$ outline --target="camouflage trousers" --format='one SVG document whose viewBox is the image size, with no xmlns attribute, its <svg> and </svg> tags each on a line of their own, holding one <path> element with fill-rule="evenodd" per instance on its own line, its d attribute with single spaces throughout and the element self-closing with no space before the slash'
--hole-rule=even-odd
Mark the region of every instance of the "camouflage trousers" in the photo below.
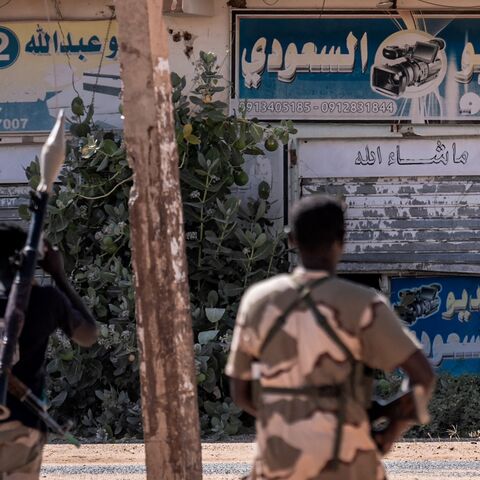
<svg viewBox="0 0 480 480">
<path fill-rule="evenodd" d="M 332 462 L 329 462 L 322 471 L 312 477 L 309 475 L 307 479 L 300 471 L 292 471 L 290 475 L 282 477 L 286 480 L 379 480 L 379 471 L 373 466 L 375 465 L 369 453 L 365 455 L 360 455 L 354 463 L 354 465 L 342 462 L 336 465 Z M 275 474 L 273 477 L 259 473 L 263 470 L 259 459 L 257 456 L 252 472 L 248 475 L 242 478 L 242 480 L 273 480 L 279 478 Z M 383 471 L 382 480 L 388 480 Z"/>
<path fill-rule="evenodd" d="M 317 480 L 341 480 L 345 477 L 342 477 L 342 472 L 339 472 L 334 474 L 334 476 L 326 474 L 324 475 L 320 475 Z M 259 480 L 259 479 L 255 474 L 253 471 L 252 473 L 242 478 L 241 480 Z M 388 480 L 387 477 L 384 477 L 384 480 Z M 362 478 L 361 480 L 368 480 L 363 478 Z"/>
<path fill-rule="evenodd" d="M 322 474 L 315 479 L 314 480 L 326 480 L 341 480 L 345 477 L 342 477 L 342 472 L 338 472 L 338 473 L 327 475 L 329 474 Z M 255 474 L 253 471 L 252 473 L 242 478 L 241 480 L 260 480 Z M 384 477 L 384 480 L 388 480 L 387 477 Z M 361 480 L 367 480 L 362 477 Z"/>
<path fill-rule="evenodd" d="M 38 430 L 26 427 L 20 421 L 12 421 L 0 424 L 0 480 L 39 480 L 43 449 L 46 440 L 46 435 Z"/>
</svg>

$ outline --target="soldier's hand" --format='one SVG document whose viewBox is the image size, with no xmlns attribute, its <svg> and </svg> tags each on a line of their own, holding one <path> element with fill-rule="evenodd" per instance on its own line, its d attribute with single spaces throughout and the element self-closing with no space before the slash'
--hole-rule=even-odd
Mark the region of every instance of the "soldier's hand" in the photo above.
<svg viewBox="0 0 480 480">
<path fill-rule="evenodd" d="M 44 257 L 39 263 L 45 272 L 51 275 L 54 280 L 61 277 L 65 275 L 64 270 L 64 264 L 63 257 L 61 253 L 58 248 L 53 246 L 48 241 L 44 241 Z"/>
<path fill-rule="evenodd" d="M 375 433 L 373 436 L 375 442 L 379 450 L 382 455 L 386 455 L 392 448 L 395 442 L 402 437 L 402 436 L 411 426 L 411 422 L 399 421 L 393 421 L 384 431 Z"/>
<path fill-rule="evenodd" d="M 395 441 L 388 428 L 386 432 L 380 433 L 376 433 L 374 436 L 374 440 L 376 444 L 378 449 L 383 456 L 389 452 L 393 446 Z"/>
</svg>

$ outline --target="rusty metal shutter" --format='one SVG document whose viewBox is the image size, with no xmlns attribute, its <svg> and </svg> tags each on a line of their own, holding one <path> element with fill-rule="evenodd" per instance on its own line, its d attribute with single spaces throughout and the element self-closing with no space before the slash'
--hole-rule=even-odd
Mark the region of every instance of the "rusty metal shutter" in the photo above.
<svg viewBox="0 0 480 480">
<path fill-rule="evenodd" d="M 0 222 L 21 223 L 21 221 L 18 210 L 21 204 L 29 204 L 28 196 L 30 188 L 24 184 L 22 185 L 0 185 Z"/>
<path fill-rule="evenodd" d="M 385 273 L 411 271 L 423 271 L 468 274 L 480 274 L 480 177 L 441 177 L 344 178 L 300 178 L 301 196 L 316 193 L 326 193 L 343 198 L 347 205 L 347 229 L 346 248 L 340 271 L 351 272 L 378 272 Z"/>
</svg>

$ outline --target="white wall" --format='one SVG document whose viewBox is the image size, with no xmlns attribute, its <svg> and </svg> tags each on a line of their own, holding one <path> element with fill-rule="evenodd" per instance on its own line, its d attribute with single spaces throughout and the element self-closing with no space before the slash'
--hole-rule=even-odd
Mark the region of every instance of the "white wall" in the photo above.
<svg viewBox="0 0 480 480">
<path fill-rule="evenodd" d="M 111 14 L 111 10 L 107 5 L 113 5 L 114 0 L 81 0 L 79 1 L 69 0 L 34 0 L 12 0 L 10 3 L 0 8 L 0 21 L 25 20 L 45 20 L 49 18 L 53 20 L 61 18 L 68 20 L 80 20 L 84 19 L 88 20 L 110 18 Z"/>
</svg>

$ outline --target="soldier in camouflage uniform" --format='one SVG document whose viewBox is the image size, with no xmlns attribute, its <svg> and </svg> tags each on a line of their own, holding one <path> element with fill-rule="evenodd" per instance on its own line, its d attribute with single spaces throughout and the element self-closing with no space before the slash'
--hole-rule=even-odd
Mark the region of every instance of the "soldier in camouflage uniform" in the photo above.
<svg viewBox="0 0 480 480">
<path fill-rule="evenodd" d="M 427 402 L 432 391 L 434 379 L 433 373 L 416 340 L 405 331 L 384 297 L 375 291 L 333 276 L 342 253 L 344 233 L 343 209 L 339 203 L 327 197 L 313 196 L 301 200 L 292 211 L 291 243 L 298 248 L 302 266 L 295 269 L 292 274 L 279 275 L 255 285 L 246 292 L 240 304 L 230 355 L 226 371 L 231 378 L 232 396 L 238 405 L 256 417 L 257 439 L 257 454 L 250 480 L 385 480 L 385 474 L 380 458 L 411 424 L 401 421 L 393 421 L 387 430 L 373 440 L 367 410 L 371 396 L 371 379 L 363 373 L 366 367 L 390 371 L 401 366 L 410 377 L 411 383 L 421 389 Z"/>
</svg>

